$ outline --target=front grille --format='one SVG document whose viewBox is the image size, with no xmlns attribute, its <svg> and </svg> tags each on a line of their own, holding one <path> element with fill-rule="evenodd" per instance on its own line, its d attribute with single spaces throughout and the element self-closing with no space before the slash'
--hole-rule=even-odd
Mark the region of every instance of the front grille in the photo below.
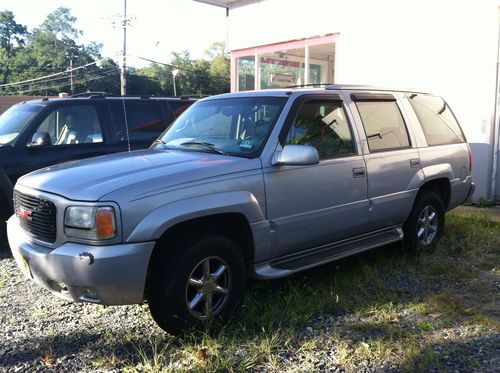
<svg viewBox="0 0 500 373">
<path fill-rule="evenodd" d="M 56 213 L 56 207 L 53 202 L 28 195 L 15 191 L 14 194 L 14 204 L 15 212 L 19 219 L 21 227 L 33 237 L 37 239 L 51 244 L 55 242 L 57 236 Z"/>
</svg>

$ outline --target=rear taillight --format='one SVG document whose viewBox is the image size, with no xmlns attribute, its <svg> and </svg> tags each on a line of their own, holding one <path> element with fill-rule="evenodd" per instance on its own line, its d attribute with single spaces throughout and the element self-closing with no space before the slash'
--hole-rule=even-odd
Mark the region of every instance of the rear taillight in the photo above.
<svg viewBox="0 0 500 373">
<path fill-rule="evenodd" d="M 469 171 L 472 172 L 472 154 L 470 146 L 468 143 L 466 143 L 468 151 L 469 159 Z"/>
</svg>

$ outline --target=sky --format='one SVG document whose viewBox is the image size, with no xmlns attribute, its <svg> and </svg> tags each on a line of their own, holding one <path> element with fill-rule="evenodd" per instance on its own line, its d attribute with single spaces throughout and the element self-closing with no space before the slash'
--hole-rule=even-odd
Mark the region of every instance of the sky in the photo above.
<svg viewBox="0 0 500 373">
<path fill-rule="evenodd" d="M 202 58 L 204 51 L 214 42 L 227 40 L 227 25 L 225 9 L 189 0 L 127 0 L 127 14 L 130 19 L 130 26 L 127 31 L 127 44 L 128 66 L 143 67 L 149 63 L 136 58 L 138 56 L 161 62 L 169 62 L 172 51 L 188 50 L 193 58 Z M 70 8 L 72 15 L 77 17 L 76 28 L 84 32 L 79 43 L 94 41 L 103 44 L 102 55 L 119 61 L 123 43 L 123 35 L 120 18 L 123 13 L 124 0 L 0 0 L 0 11 L 9 10 L 14 13 L 16 22 L 27 26 L 31 30 L 41 24 L 48 14 L 62 6 Z"/>
</svg>

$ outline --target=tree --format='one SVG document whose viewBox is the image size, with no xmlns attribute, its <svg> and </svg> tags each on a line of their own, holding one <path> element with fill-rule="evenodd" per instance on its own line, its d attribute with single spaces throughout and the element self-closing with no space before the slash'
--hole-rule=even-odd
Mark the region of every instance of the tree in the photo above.
<svg viewBox="0 0 500 373">
<path fill-rule="evenodd" d="M 82 32 L 75 27 L 76 19 L 68 8 L 60 7 L 46 17 L 40 26 L 29 32 L 26 27 L 15 22 L 13 13 L 8 11 L 0 12 L 0 83 L 27 81 L 26 83 L 0 88 L 0 94 L 43 94 L 54 95 L 63 91 L 70 92 L 70 77 L 72 78 L 75 93 L 90 91 L 101 91 L 115 94 L 119 94 L 119 65 L 110 59 L 98 66 L 91 62 L 102 61 L 101 52 L 102 45 L 96 43 L 80 44 L 78 40 Z M 172 71 L 179 70 L 176 80 L 176 90 L 178 95 L 195 94 L 215 94 L 229 91 L 229 79 L 230 61 L 223 42 L 212 43 L 205 53 L 206 58 L 192 59 L 188 51 L 173 52 L 169 64 L 152 64 L 147 67 L 139 69 L 129 68 L 127 73 L 128 89 L 130 94 L 171 96 L 174 92 Z M 83 69 L 73 70 L 72 74 L 65 73 L 71 65 L 75 67 L 89 65 Z M 48 78 L 29 81 L 44 76 Z"/>
<path fill-rule="evenodd" d="M 24 45 L 24 40 L 27 34 L 27 27 L 17 23 L 14 18 L 14 14 L 10 11 L 6 10 L 1 12 L 0 13 L 0 46 L 5 52 L 8 58 L 12 55 L 13 50 L 15 46 L 20 46 Z"/>
<path fill-rule="evenodd" d="M 38 77 L 64 72 L 72 65 L 73 67 L 87 65 L 95 61 L 101 60 L 100 52 L 102 47 L 99 43 L 79 44 L 78 37 L 83 33 L 75 27 L 76 17 L 72 16 L 68 8 L 60 7 L 48 15 L 39 27 L 34 29 L 32 33 L 27 35 L 22 48 L 18 48 L 15 54 L 7 57 L 5 65 L 0 66 L 0 77 L 4 81 L 22 81 Z M 112 61 L 108 61 L 101 66 L 90 65 L 84 69 L 75 70 L 71 75 L 73 79 L 75 93 L 91 90 L 97 90 L 115 93 L 118 82 L 118 65 Z M 70 90 L 70 73 L 27 84 L 12 87 L 4 93 L 54 94 Z M 5 61 L 5 55 L 0 47 L 0 61 Z"/>
<path fill-rule="evenodd" d="M 225 42 L 214 42 L 204 53 L 209 57 L 210 65 L 210 73 L 212 84 L 211 91 L 216 93 L 229 92 L 230 88 L 230 59 L 229 55 L 226 51 L 226 46 Z"/>
<path fill-rule="evenodd" d="M 82 35 L 82 31 L 76 29 L 74 25 L 77 20 L 77 18 L 71 15 L 69 8 L 63 7 L 59 7 L 53 12 L 49 14 L 40 26 L 39 31 L 52 35 L 55 38 L 59 40 L 71 39 L 72 40 L 78 39 L 79 36 Z"/>
</svg>

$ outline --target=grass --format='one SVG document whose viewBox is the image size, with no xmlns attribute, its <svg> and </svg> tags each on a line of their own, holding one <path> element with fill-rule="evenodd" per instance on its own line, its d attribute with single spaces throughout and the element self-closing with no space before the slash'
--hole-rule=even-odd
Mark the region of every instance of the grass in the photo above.
<svg viewBox="0 0 500 373">
<path fill-rule="evenodd" d="M 130 341 L 137 351 L 128 361 L 118 363 L 128 371 L 168 372 L 173 371 L 222 371 L 233 372 L 253 370 L 280 371 L 314 371 L 318 368 L 313 362 L 319 359 L 325 364 L 338 365 L 347 371 L 354 370 L 361 361 L 368 361 L 373 364 L 391 364 L 408 371 L 440 370 L 445 358 L 431 347 L 443 342 L 442 333 L 450 333 L 459 328 L 469 339 L 500 332 L 500 323 L 492 301 L 498 298 L 498 291 L 490 279 L 499 279 L 500 257 L 500 225 L 492 223 L 483 215 L 460 217 L 448 213 L 444 236 L 433 253 L 411 254 L 398 244 L 350 258 L 284 279 L 270 282 L 253 282 L 249 286 L 243 306 L 230 322 L 219 330 L 189 333 L 182 338 L 174 338 L 165 334 L 147 342 L 136 340 L 131 334 Z M 323 316 L 339 321 L 326 323 L 329 328 L 319 328 L 317 323 L 310 324 L 317 330 L 307 331 L 305 326 Z M 478 361 L 470 359 L 463 364 L 478 369 Z M 321 348 L 328 352 L 320 355 Z"/>
</svg>

